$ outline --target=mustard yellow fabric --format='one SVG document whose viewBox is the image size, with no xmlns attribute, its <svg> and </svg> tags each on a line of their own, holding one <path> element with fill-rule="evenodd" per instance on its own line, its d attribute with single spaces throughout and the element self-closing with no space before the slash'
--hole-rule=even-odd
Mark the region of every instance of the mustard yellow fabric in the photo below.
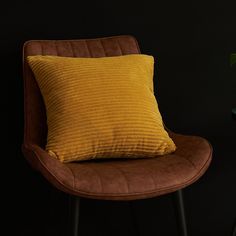
<svg viewBox="0 0 236 236">
<path fill-rule="evenodd" d="M 62 162 L 78 161 L 99 158 L 147 158 L 170 153 L 176 150 L 176 146 L 172 140 L 164 129 L 161 115 L 158 109 L 158 105 L 153 92 L 153 77 L 154 59 L 152 56 L 140 54 L 113 57 L 91 58 L 75 58 L 51 56 L 30 56 L 27 58 L 40 88 L 45 103 L 47 116 L 48 132 L 46 149 L 50 155 L 57 158 Z"/>
</svg>

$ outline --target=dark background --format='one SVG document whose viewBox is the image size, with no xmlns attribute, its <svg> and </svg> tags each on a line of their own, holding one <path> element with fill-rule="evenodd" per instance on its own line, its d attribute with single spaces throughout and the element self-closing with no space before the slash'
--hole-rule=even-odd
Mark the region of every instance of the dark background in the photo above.
<svg viewBox="0 0 236 236">
<path fill-rule="evenodd" d="M 164 121 L 171 130 L 185 134 L 193 134 L 205 137 L 212 143 L 214 150 L 213 162 L 204 176 L 198 181 L 184 190 L 189 232 L 191 236 L 229 236 L 236 214 L 236 121 L 231 120 L 231 108 L 236 107 L 236 69 L 229 66 L 229 54 L 236 51 L 236 3 L 232 4 L 228 1 L 189 1 L 185 3 L 178 1 L 105 1 L 44 1 L 21 0 L 1 7 L 0 21 L 1 35 L 1 79 L 2 137 L 1 195 L 7 200 L 1 201 L 7 210 L 5 216 L 9 234 L 14 231 L 19 235 L 65 235 L 66 211 L 67 198 L 64 194 L 51 191 L 51 187 L 38 173 L 34 172 L 25 160 L 20 150 L 23 134 L 23 104 L 22 61 L 22 45 L 28 39 L 68 39 L 91 38 L 125 34 L 134 35 L 138 40 L 143 53 L 152 54 L 156 60 L 155 92 Z M 99 201 L 82 199 L 80 229 L 80 235 L 88 236 L 93 235 L 136 235 L 130 205 L 126 202 Z M 136 201 L 134 205 L 140 235 L 177 235 L 173 209 L 170 194 L 159 198 Z"/>
</svg>

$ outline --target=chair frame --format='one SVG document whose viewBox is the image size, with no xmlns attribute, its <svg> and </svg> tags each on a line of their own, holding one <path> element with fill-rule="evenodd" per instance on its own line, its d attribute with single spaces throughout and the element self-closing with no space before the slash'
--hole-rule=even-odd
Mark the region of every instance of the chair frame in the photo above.
<svg viewBox="0 0 236 236">
<path fill-rule="evenodd" d="M 184 203 L 183 195 L 183 191 L 180 189 L 173 193 L 172 194 L 172 198 L 175 211 L 176 221 L 178 228 L 178 235 L 181 236 L 188 236 L 187 226 L 185 210 Z M 68 231 L 70 232 L 69 235 L 74 236 L 78 236 L 79 234 L 79 228 L 80 208 L 81 198 L 77 196 L 74 196 L 70 195 L 69 198 L 69 208 L 72 209 L 72 213 L 70 210 L 70 219 L 69 221 L 73 224 L 69 225 Z M 132 204 L 132 201 L 129 202 Z M 138 234 L 140 234 L 139 231 Z"/>
</svg>

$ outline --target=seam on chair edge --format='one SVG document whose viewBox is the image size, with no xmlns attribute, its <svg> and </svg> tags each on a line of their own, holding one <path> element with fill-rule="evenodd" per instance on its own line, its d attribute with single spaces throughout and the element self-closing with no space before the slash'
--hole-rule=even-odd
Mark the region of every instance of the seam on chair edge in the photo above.
<svg viewBox="0 0 236 236">
<path fill-rule="evenodd" d="M 90 193 L 83 191 L 78 192 L 76 193 L 83 193 L 88 195 L 89 196 L 93 197 L 93 196 L 97 197 L 101 197 L 104 196 L 105 198 L 107 194 L 107 197 L 116 197 L 118 198 L 123 196 L 128 198 L 129 197 L 140 195 L 151 194 L 155 193 L 158 191 L 152 191 L 142 192 L 138 192 L 130 194 L 117 194 L 113 195 L 110 193 L 108 193 L 100 195 L 96 193 Z M 200 176 L 195 175 L 183 184 L 179 184 L 171 186 L 172 187 L 164 188 L 160 189 L 158 192 L 162 192 L 166 190 L 174 188 L 179 188 L 177 187 L 182 185 L 184 186 L 183 188 L 189 185 L 189 183 L 193 183 L 193 182 L 201 177 L 203 173 Z M 211 152 L 207 160 L 204 164 L 203 166 L 197 174 L 201 173 L 204 168 L 205 168 L 208 163 L 210 163 L 211 159 L 210 157 L 211 157 L 212 152 Z M 197 178 L 195 177 L 197 176 Z"/>
<path fill-rule="evenodd" d="M 120 194 L 112 195 L 112 193 L 110 193 L 100 194 L 82 191 L 76 191 L 76 190 L 73 192 L 79 195 L 80 193 L 92 197 L 103 197 L 101 196 L 108 197 L 113 197 L 115 198 L 124 197 L 128 198 L 134 196 L 134 197 L 138 195 L 152 194 L 157 192 L 158 191 L 152 191 L 142 192 L 138 192 L 130 194 Z M 158 192 L 162 192 L 169 189 L 173 188 L 177 188 L 178 190 L 178 186 L 184 185 L 184 187 L 183 188 L 189 185 L 189 183 L 193 183 L 195 179 L 196 180 L 199 179 L 203 174 L 203 172 L 200 176 L 195 175 L 186 182 L 183 184 L 179 184 L 171 186 L 172 187 L 164 188 L 160 189 Z M 55 175 L 51 173 L 45 165 L 40 159 L 36 151 L 31 149 L 36 155 L 41 164 L 45 167 L 50 175 L 54 177 L 59 184 L 60 184 L 70 192 L 72 190 L 59 180 Z M 197 174 L 201 173 L 204 168 L 205 168 L 207 164 L 211 162 L 212 150 L 213 150 L 211 144 L 208 142 L 210 146 L 211 150 L 207 160 Z M 195 177 L 197 176 L 197 178 Z M 68 169 L 68 166 L 67 167 Z M 71 172 L 71 169 L 70 170 Z M 73 176 L 74 178 L 74 175 Z M 73 185 L 74 187 L 74 184 Z"/>
<path fill-rule="evenodd" d="M 57 178 L 59 177 L 57 177 L 50 171 L 49 170 L 45 164 L 43 163 L 38 154 L 36 150 L 32 149 L 31 149 L 33 152 L 37 157 L 40 162 L 43 166 L 48 172 L 52 176 L 61 184 L 66 187 L 66 185 Z M 75 190 L 75 177 L 72 171 L 69 167 L 65 165 L 68 170 L 70 170 L 71 174 L 72 172 L 73 180 L 73 187 Z"/>
</svg>

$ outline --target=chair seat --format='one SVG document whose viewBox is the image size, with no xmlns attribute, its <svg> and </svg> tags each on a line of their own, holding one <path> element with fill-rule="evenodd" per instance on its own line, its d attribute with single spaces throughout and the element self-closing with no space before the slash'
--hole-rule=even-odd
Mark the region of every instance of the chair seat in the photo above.
<svg viewBox="0 0 236 236">
<path fill-rule="evenodd" d="M 51 157 L 42 149 L 34 144 L 30 149 L 37 163 L 38 170 L 56 187 L 65 192 L 87 198 L 114 200 L 129 200 L 149 198 L 172 192 L 187 186 L 196 181 L 206 170 L 210 163 L 212 154 L 212 149 L 208 141 L 200 137 L 194 136 L 188 136 L 172 133 L 169 134 L 177 146 L 177 150 L 171 154 L 149 159 L 121 159 L 99 160 L 74 163 L 68 163 L 64 164 Z"/>
</svg>

